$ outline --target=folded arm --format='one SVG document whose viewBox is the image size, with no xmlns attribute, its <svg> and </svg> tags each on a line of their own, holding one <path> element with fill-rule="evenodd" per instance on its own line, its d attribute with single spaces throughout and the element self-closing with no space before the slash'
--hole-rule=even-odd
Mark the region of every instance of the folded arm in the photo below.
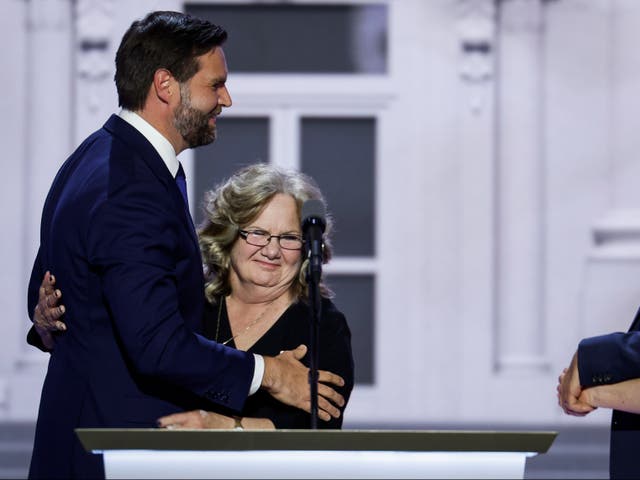
<svg viewBox="0 0 640 480">
<path fill-rule="evenodd" d="M 580 396 L 581 401 L 595 407 L 609 408 L 636 414 L 640 414 L 640 378 L 613 384 L 590 387 L 583 390 Z"/>
<path fill-rule="evenodd" d="M 640 378 L 640 331 L 633 331 L 625 333 L 619 332 L 583 339 L 580 343 L 578 348 L 579 360 L 578 366 L 580 382 L 583 388 L 607 384 L 612 384 L 635 378 Z"/>
<path fill-rule="evenodd" d="M 640 378 L 640 330 L 624 333 L 619 332 L 582 339 L 570 364 L 560 375 L 557 390 L 559 404 L 568 415 L 584 416 L 596 408 L 612 405 L 611 408 L 628 411 L 617 407 L 629 405 L 632 400 L 627 392 L 636 392 L 635 387 L 627 386 L 626 380 Z"/>
</svg>

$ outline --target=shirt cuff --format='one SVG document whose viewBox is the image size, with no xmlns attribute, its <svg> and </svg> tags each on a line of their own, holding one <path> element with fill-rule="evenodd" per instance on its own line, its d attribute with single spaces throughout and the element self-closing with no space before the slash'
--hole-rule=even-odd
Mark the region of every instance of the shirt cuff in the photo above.
<svg viewBox="0 0 640 480">
<path fill-rule="evenodd" d="M 254 374 L 249 393 L 249 395 L 253 395 L 260 387 L 263 379 L 264 373 L 264 358 L 260 355 L 254 354 L 255 361 L 255 365 Z"/>
</svg>

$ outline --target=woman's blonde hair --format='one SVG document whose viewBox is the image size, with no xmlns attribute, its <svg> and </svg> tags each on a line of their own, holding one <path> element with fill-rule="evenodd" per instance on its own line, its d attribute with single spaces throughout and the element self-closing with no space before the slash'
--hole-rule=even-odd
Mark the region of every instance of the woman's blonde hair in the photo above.
<svg viewBox="0 0 640 480">
<path fill-rule="evenodd" d="M 231 290 L 229 278 L 230 268 L 230 252 L 239 235 L 239 231 L 248 225 L 259 216 L 271 199 L 277 194 L 286 194 L 294 198 L 297 208 L 297 215 L 300 220 L 302 206 L 305 201 L 312 199 L 321 201 L 326 208 L 326 203 L 318 186 L 312 178 L 300 172 L 279 168 L 268 164 L 260 163 L 242 168 L 214 189 L 205 194 L 204 209 L 206 219 L 200 226 L 198 231 L 206 278 L 205 293 L 208 300 L 213 303 L 216 297 L 229 294 Z M 303 260 L 299 273 L 291 286 L 295 297 L 302 300 L 308 297 L 308 287 L 305 276 L 307 261 L 303 248 Z M 333 224 L 331 216 L 327 213 L 324 237 L 323 263 L 327 263 L 332 257 L 331 235 Z M 321 278 L 320 287 L 320 295 L 331 298 L 332 294 Z"/>
</svg>

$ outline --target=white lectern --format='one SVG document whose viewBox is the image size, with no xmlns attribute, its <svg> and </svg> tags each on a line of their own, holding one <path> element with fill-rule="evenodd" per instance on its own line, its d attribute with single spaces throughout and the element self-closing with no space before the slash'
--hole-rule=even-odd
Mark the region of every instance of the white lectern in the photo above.
<svg viewBox="0 0 640 480">
<path fill-rule="evenodd" d="M 103 454 L 107 479 L 154 478 L 158 479 L 193 478 L 294 478 L 299 479 L 370 478 L 523 478 L 526 458 L 546 452 L 556 437 L 557 432 L 433 431 L 388 430 L 286 430 L 264 431 L 127 429 L 76 429 L 78 436 L 87 451 Z"/>
</svg>

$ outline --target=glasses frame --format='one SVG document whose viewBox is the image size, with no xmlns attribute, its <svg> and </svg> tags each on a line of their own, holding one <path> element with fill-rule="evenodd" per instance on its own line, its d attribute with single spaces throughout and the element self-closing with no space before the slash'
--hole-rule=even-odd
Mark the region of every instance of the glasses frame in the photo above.
<svg viewBox="0 0 640 480">
<path fill-rule="evenodd" d="M 279 248 L 290 251 L 301 251 L 304 247 L 304 238 L 301 236 L 293 234 L 287 234 L 275 235 L 265 231 L 259 230 L 246 230 L 240 229 L 238 232 L 240 237 L 244 239 L 247 244 L 254 246 L 261 247 L 265 247 L 269 245 L 272 238 L 276 238 Z M 284 237 L 290 236 L 294 236 L 298 238 L 300 242 L 300 246 L 296 248 L 292 248 L 284 247 L 281 243 L 281 239 L 284 235 Z M 251 243 L 249 240 L 249 234 L 254 234 L 257 232 L 265 232 L 266 243 L 262 244 Z"/>
</svg>

